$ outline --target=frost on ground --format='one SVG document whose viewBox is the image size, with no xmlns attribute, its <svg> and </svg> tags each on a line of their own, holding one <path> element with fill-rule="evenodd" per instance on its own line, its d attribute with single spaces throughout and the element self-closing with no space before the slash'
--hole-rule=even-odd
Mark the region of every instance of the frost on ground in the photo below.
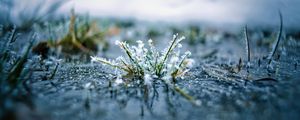
<svg viewBox="0 0 300 120">
<path fill-rule="evenodd" d="M 279 60 L 272 61 L 272 66 L 277 69 L 268 70 L 267 64 L 266 60 L 262 60 L 260 66 L 257 61 L 260 55 L 254 54 L 252 58 L 251 65 L 249 69 L 249 74 L 245 69 L 245 64 L 239 73 L 233 73 L 232 70 L 238 62 L 238 56 L 234 56 L 239 53 L 238 44 L 234 41 L 229 40 L 212 47 L 210 46 L 203 49 L 218 49 L 219 51 L 214 57 L 202 58 L 204 55 L 195 53 L 190 57 L 197 61 L 201 61 L 193 65 L 189 72 L 187 72 L 184 78 L 177 81 L 175 85 L 182 89 L 177 91 L 174 87 L 164 84 L 163 81 L 151 82 L 151 86 L 144 85 L 136 81 L 126 85 L 122 86 L 126 82 L 121 78 L 124 76 L 116 76 L 117 71 L 106 65 L 93 63 L 89 64 L 72 64 L 70 63 L 62 64 L 53 80 L 49 81 L 37 81 L 33 82 L 33 92 L 38 94 L 36 106 L 40 110 L 49 115 L 51 119 L 141 119 L 151 120 L 154 119 L 197 119 L 201 118 L 206 119 L 258 119 L 268 119 L 272 118 L 279 119 L 294 119 L 299 118 L 300 105 L 297 101 L 300 94 L 298 84 L 300 84 L 298 79 L 300 74 L 299 69 L 295 68 L 295 61 L 299 60 L 299 53 L 295 52 L 299 49 L 296 41 L 290 40 L 293 44 L 289 43 L 283 43 L 288 46 L 279 51 L 284 53 Z M 145 84 L 154 79 L 150 74 L 146 74 L 140 79 L 144 79 Z M 190 103 L 188 97 L 192 96 L 198 106 Z M 258 53 L 268 55 L 268 49 L 264 53 Z M 189 95 L 180 94 L 181 91 Z M 233 50 L 234 53 L 228 52 Z M 294 60 L 291 61 L 291 56 Z"/>
</svg>

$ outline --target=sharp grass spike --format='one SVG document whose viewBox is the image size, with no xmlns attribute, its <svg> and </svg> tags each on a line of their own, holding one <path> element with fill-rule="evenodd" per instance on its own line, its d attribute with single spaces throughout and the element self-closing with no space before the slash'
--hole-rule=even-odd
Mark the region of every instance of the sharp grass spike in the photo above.
<svg viewBox="0 0 300 120">
<path fill-rule="evenodd" d="M 249 57 L 251 57 L 250 52 L 250 47 L 248 33 L 248 31 L 247 24 L 244 28 L 244 32 L 246 45 L 247 59 L 247 72 L 250 67 L 250 62 L 251 58 Z"/>
<path fill-rule="evenodd" d="M 279 11 L 280 22 L 280 26 L 279 31 L 277 35 L 276 43 L 273 45 L 272 50 L 268 57 L 268 65 L 270 65 L 272 61 L 274 55 L 277 49 L 282 36 L 283 24 L 283 20 L 281 11 Z"/>
</svg>

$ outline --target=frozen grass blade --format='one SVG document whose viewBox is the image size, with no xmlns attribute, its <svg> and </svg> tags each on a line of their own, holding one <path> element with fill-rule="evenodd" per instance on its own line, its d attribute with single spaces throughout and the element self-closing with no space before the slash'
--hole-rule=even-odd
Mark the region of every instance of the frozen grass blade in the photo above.
<svg viewBox="0 0 300 120">
<path fill-rule="evenodd" d="M 250 55 L 251 57 L 250 52 L 250 47 L 248 33 L 248 31 L 247 24 L 244 28 L 244 32 L 246 45 L 247 59 L 247 72 L 249 67 L 250 69 Z"/>
<path fill-rule="evenodd" d="M 52 72 L 51 77 L 50 75 L 49 79 L 53 79 L 57 72 L 59 65 L 59 63 L 57 63 L 53 71 Z"/>
<path fill-rule="evenodd" d="M 175 91 L 179 93 L 179 94 L 185 98 L 196 106 L 200 106 L 201 105 L 201 101 L 197 100 L 195 100 L 195 98 L 188 94 L 177 86 L 174 86 Z"/>
<path fill-rule="evenodd" d="M 165 55 L 164 54 L 163 60 L 161 64 L 164 65 L 165 62 L 169 55 L 169 53 L 173 50 L 175 43 L 177 39 L 177 36 L 179 35 L 174 35 L 173 38 L 172 42 L 168 49 L 168 50 Z"/>
<path fill-rule="evenodd" d="M 166 53 L 164 54 L 163 59 L 158 65 L 157 70 L 157 71 L 156 75 L 160 76 L 162 75 L 162 71 L 164 67 L 165 63 L 167 59 L 170 55 L 170 54 L 179 43 L 180 42 L 184 39 L 186 38 L 184 37 L 178 39 L 178 34 L 177 34 L 175 35 L 174 35 L 170 45 L 168 48 Z"/>
<path fill-rule="evenodd" d="M 121 69 L 119 70 L 129 71 L 127 69 L 122 67 L 123 66 L 120 66 L 115 63 L 102 58 L 95 57 L 91 56 L 91 61 L 95 62 L 99 62 L 110 66 L 116 68 Z"/>
<path fill-rule="evenodd" d="M 29 44 L 29 45 L 24 54 L 16 63 L 16 64 L 12 69 L 9 74 L 7 80 L 11 86 L 12 88 L 13 86 L 13 88 L 17 86 L 17 84 L 21 83 L 20 82 L 18 78 L 20 77 L 26 62 L 27 62 L 27 57 L 33 44 L 33 42 L 35 38 L 35 34 L 33 34 L 31 38 L 32 39 L 30 43 Z"/>
<path fill-rule="evenodd" d="M 278 47 L 279 43 L 281 39 L 283 27 L 283 21 L 282 14 L 279 10 L 280 23 L 280 27 L 279 32 L 277 35 L 277 39 L 275 44 L 273 45 L 272 50 L 268 57 L 268 64 L 270 65 L 272 61 L 272 59 Z"/>
<path fill-rule="evenodd" d="M 15 42 L 16 38 L 16 26 L 14 26 L 12 30 L 11 35 L 9 39 L 9 43 L 8 41 L 9 44 Z"/>
</svg>

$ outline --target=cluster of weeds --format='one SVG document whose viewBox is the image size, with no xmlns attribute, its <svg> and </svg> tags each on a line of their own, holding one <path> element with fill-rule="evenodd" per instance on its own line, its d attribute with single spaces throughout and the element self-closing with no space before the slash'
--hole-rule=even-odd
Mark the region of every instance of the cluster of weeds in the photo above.
<svg viewBox="0 0 300 120">
<path fill-rule="evenodd" d="M 22 55 L 15 54 L 11 49 L 13 42 L 15 42 L 16 38 L 16 33 L 15 29 L 10 33 L 9 37 L 1 39 L 1 40 L 5 40 L 5 42 L 3 41 L 1 46 L 0 53 L 0 107 L 0 119 L 13 119 L 15 115 L 14 115 L 16 108 L 16 103 L 20 102 L 25 104 L 29 106 L 29 107 L 33 107 L 33 106 L 30 95 L 31 95 L 30 89 L 27 82 L 29 78 L 30 79 L 32 72 L 29 67 L 25 67 L 28 65 L 28 56 L 33 43 L 34 35 L 30 36 L 31 41 L 25 51 Z"/>
<path fill-rule="evenodd" d="M 103 58 L 95 57 L 91 57 L 93 61 L 101 62 L 101 63 L 109 65 L 113 67 L 121 70 L 127 73 L 126 76 L 133 78 L 137 78 L 141 79 L 149 75 L 154 78 L 163 78 L 174 79 L 181 76 L 184 76 L 192 62 L 192 59 L 187 59 L 191 54 L 188 50 L 184 55 L 180 56 L 180 51 L 179 48 L 183 47 L 180 43 L 185 37 L 178 38 L 178 35 L 174 35 L 173 39 L 170 43 L 169 47 L 161 52 L 155 49 L 152 39 L 148 40 L 148 45 L 150 49 L 145 48 L 145 44 L 141 41 L 137 41 L 138 46 L 133 46 L 131 47 L 125 42 L 116 41 L 116 44 L 126 53 L 127 59 L 122 56 L 118 57 L 115 61 L 107 60 Z M 176 48 L 179 51 L 175 51 Z"/>
<path fill-rule="evenodd" d="M 67 56 L 78 55 L 83 55 L 88 56 L 96 54 L 98 50 L 98 44 L 101 43 L 102 47 L 102 51 L 106 51 L 107 50 L 109 45 L 107 41 L 103 38 L 105 33 L 100 31 L 96 23 L 97 22 L 90 22 L 88 19 L 83 22 L 76 20 L 77 16 L 75 15 L 74 10 L 72 10 L 70 19 L 68 33 L 58 40 L 50 39 L 47 41 L 43 41 L 41 42 L 33 48 L 33 52 L 40 54 L 44 57 L 47 57 L 48 52 L 52 47 L 56 52 L 60 52 L 64 54 L 63 55 Z"/>
<path fill-rule="evenodd" d="M 127 85 L 138 81 L 138 85 L 150 86 L 159 81 L 164 83 L 178 93 L 194 103 L 197 103 L 193 98 L 186 93 L 175 84 L 177 79 L 185 76 L 194 61 L 188 57 L 192 54 L 188 51 L 181 55 L 180 48 L 183 46 L 179 43 L 186 38 L 182 37 L 178 38 L 178 34 L 174 35 L 172 40 L 167 48 L 161 52 L 161 51 L 156 49 L 154 45 L 152 39 L 148 40 L 148 45 L 149 49 L 147 49 L 142 41 L 137 41 L 138 46 L 130 46 L 125 42 L 116 41 L 116 43 L 123 51 L 128 58 L 124 58 L 122 55 L 115 60 L 108 60 L 104 58 L 96 57 L 91 57 L 93 62 L 99 62 L 105 65 L 108 65 L 125 73 L 124 75 L 117 74 L 115 82 L 117 84 L 122 84 Z"/>
<path fill-rule="evenodd" d="M 12 28 L 13 25 L 16 25 L 19 30 L 27 30 L 31 28 L 34 24 L 40 24 L 44 23 L 44 22 L 52 19 L 55 14 L 59 9 L 66 1 L 67 0 L 56 0 L 52 1 L 42 0 L 35 1 L 33 5 L 31 2 L 29 7 L 29 2 L 30 1 L 9 0 L 0 0 L 0 11 L 1 15 L 0 18 L 0 22 L 4 27 L 4 28 L 8 30 Z M 21 6 L 25 4 L 28 5 L 28 6 Z"/>
</svg>

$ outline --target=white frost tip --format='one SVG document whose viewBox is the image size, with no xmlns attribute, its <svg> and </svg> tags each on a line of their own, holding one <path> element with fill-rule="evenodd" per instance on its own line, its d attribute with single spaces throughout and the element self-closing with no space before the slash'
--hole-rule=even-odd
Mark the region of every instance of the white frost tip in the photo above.
<svg viewBox="0 0 300 120">
<path fill-rule="evenodd" d="M 120 45 L 121 42 L 118 40 L 116 40 L 115 43 L 115 45 Z"/>
<path fill-rule="evenodd" d="M 173 35 L 173 41 L 178 35 L 178 33 L 177 33 Z"/>
<path fill-rule="evenodd" d="M 183 36 L 178 40 L 180 41 L 186 39 L 185 36 Z"/>
<path fill-rule="evenodd" d="M 93 62 L 97 61 L 97 58 L 93 56 L 90 56 L 91 60 L 91 62 Z"/>
<path fill-rule="evenodd" d="M 186 51 L 185 54 L 189 56 L 190 54 L 191 56 L 191 52 L 190 51 Z"/>
<path fill-rule="evenodd" d="M 182 48 L 182 44 L 178 44 L 178 48 Z"/>
<path fill-rule="evenodd" d="M 138 44 L 139 49 L 140 48 L 144 47 L 144 45 L 143 41 L 139 40 L 135 42 L 139 43 Z"/>
<path fill-rule="evenodd" d="M 139 40 L 135 41 L 139 44 L 143 44 L 143 41 Z"/>
</svg>

